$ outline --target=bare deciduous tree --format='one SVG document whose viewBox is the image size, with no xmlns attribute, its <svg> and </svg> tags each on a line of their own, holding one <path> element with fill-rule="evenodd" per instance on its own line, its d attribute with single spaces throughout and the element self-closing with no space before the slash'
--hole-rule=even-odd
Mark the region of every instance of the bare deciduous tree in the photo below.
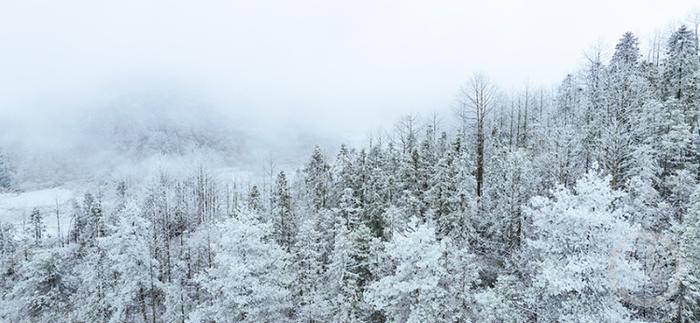
<svg viewBox="0 0 700 323">
<path fill-rule="evenodd" d="M 416 145 L 418 134 L 417 118 L 413 115 L 406 115 L 401 118 L 395 126 L 396 132 L 398 136 L 399 145 L 401 146 L 403 154 L 413 149 Z"/>
<path fill-rule="evenodd" d="M 462 131 L 465 133 L 469 130 L 475 131 L 476 161 L 476 168 L 475 173 L 477 185 L 477 196 L 481 197 L 483 189 L 484 165 L 484 155 L 485 137 L 484 130 L 486 118 L 493 109 L 497 90 L 494 84 L 483 74 L 478 73 L 473 75 L 467 84 L 460 91 L 460 97 L 459 101 L 460 105 L 459 116 L 462 121 Z"/>
</svg>

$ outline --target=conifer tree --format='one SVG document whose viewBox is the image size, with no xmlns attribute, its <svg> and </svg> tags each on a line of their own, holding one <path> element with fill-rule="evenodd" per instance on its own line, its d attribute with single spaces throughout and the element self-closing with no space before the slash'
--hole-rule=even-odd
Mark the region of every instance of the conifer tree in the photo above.
<svg viewBox="0 0 700 323">
<path fill-rule="evenodd" d="M 326 161 L 320 147 L 315 146 L 311 158 L 306 165 L 303 171 L 304 175 L 305 191 L 311 205 L 312 210 L 318 211 L 319 210 L 330 207 L 330 191 L 331 187 L 330 166 Z"/>
<path fill-rule="evenodd" d="M 676 276 L 674 277 L 677 281 L 677 295 L 674 296 L 674 301 L 672 305 L 672 316 L 674 322 L 692 322 L 700 320 L 700 251 L 697 246 L 697 242 L 700 238 L 700 188 L 695 190 L 690 199 L 690 204 L 687 215 L 682 220 L 675 223 L 672 231 L 678 246 L 676 254 Z"/>
<path fill-rule="evenodd" d="M 697 39 L 691 30 L 687 26 L 683 25 L 671 35 L 668 41 L 666 52 L 666 57 L 663 64 L 663 70 L 664 98 L 677 100 L 686 122 L 690 126 L 695 130 L 697 119 L 696 105 L 698 101 L 698 71 L 700 68 L 700 60 L 698 56 L 698 48 Z"/>
<path fill-rule="evenodd" d="M 38 208 L 34 208 L 30 215 L 30 222 L 32 229 L 32 234 L 34 241 L 35 245 L 40 245 L 42 241 L 42 236 L 46 229 L 41 213 Z"/>
<path fill-rule="evenodd" d="M 248 208 L 252 211 L 261 213 L 264 212 L 264 206 L 262 202 L 261 194 L 259 190 L 257 185 L 253 185 L 250 189 L 248 195 L 247 202 Z"/>
<path fill-rule="evenodd" d="M 280 172 L 277 177 L 272 197 L 272 207 L 271 211 L 273 235 L 276 242 L 288 252 L 290 251 L 294 242 L 296 230 L 296 223 L 294 217 L 292 206 L 292 198 L 290 194 L 289 187 L 286 176 L 284 172 Z"/>
<path fill-rule="evenodd" d="M 14 177 L 11 166 L 8 159 L 6 155 L 2 149 L 0 149 L 0 192 L 10 190 L 14 188 L 15 182 Z"/>
<path fill-rule="evenodd" d="M 289 267 L 289 254 L 280 246 L 270 239 L 269 225 L 257 222 L 251 218 L 238 219 L 232 218 L 226 220 L 220 227 L 218 231 L 219 240 L 213 268 L 202 274 L 199 281 L 206 295 L 207 302 L 191 314 L 190 319 L 195 322 L 227 321 L 246 322 L 256 322 L 267 321 L 281 322 L 289 320 L 292 307 L 289 286 L 295 278 Z"/>
<path fill-rule="evenodd" d="M 627 321 L 631 319 L 632 312 L 619 301 L 615 286 L 609 275 L 609 255 L 617 241 L 630 235 L 629 224 L 624 221 L 621 211 L 613 206 L 614 201 L 619 198 L 621 193 L 611 190 L 607 180 L 591 174 L 580 180 L 571 191 L 560 187 L 551 199 L 541 197 L 534 199 L 527 213 L 533 220 L 532 240 L 527 243 L 537 257 L 537 273 L 533 279 L 531 292 L 541 297 L 535 306 L 539 321 Z M 629 279 L 635 277 L 640 280 L 642 275 L 635 271 L 627 271 L 614 276 Z M 620 264 L 620 268 L 629 268 Z"/>
<path fill-rule="evenodd" d="M 0 308 L 5 312 L 1 315 L 11 321 L 61 322 L 66 321 L 77 303 L 72 302 L 72 296 L 78 282 L 72 277 L 65 258 L 65 250 L 41 250 L 33 255 L 29 261 L 24 263 L 19 273 L 20 277 L 10 292 L 10 299 Z"/>
</svg>

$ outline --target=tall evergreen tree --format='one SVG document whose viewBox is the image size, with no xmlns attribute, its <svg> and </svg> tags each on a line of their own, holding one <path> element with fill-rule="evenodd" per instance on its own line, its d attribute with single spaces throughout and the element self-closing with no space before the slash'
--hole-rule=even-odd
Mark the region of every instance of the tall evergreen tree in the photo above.
<svg viewBox="0 0 700 323">
<path fill-rule="evenodd" d="M 686 123 L 694 129 L 696 128 L 697 116 L 698 90 L 698 72 L 700 68 L 700 59 L 698 56 L 698 49 L 697 38 L 687 26 L 683 25 L 671 35 L 668 41 L 666 52 L 666 57 L 663 64 L 663 73 L 664 95 L 666 99 L 674 99 L 678 101 L 679 107 L 685 118 Z"/>
<path fill-rule="evenodd" d="M 528 216 L 532 217 L 533 225 L 532 239 L 528 243 L 537 259 L 537 272 L 533 279 L 531 292 L 540 298 L 535 305 L 539 320 L 548 321 L 593 321 L 618 322 L 631 320 L 632 312 L 623 305 L 616 294 L 616 288 L 609 274 L 609 257 L 617 239 L 624 239 L 628 234 L 629 225 L 623 220 L 622 212 L 614 207 L 613 202 L 621 196 L 619 192 L 611 190 L 607 180 L 591 174 L 577 182 L 573 190 L 561 188 L 554 192 L 554 197 L 550 199 L 540 197 L 533 200 L 533 206 L 527 210 Z M 615 276 L 628 278 L 640 276 L 635 272 L 624 272 Z"/>
<path fill-rule="evenodd" d="M 253 219 L 238 219 L 232 218 L 225 221 L 219 229 L 220 244 L 218 244 L 213 268 L 201 275 L 200 283 L 206 295 L 207 302 L 190 315 L 190 319 L 195 322 L 227 321 L 246 322 L 283 322 L 289 320 L 292 307 L 289 286 L 294 279 L 294 274 L 290 270 L 288 253 L 281 247 L 270 239 L 269 225 L 258 223 Z"/>
<path fill-rule="evenodd" d="M 41 212 L 35 207 L 30 214 L 30 222 L 32 230 L 32 234 L 34 242 L 37 246 L 41 244 L 43 235 L 46 229 Z"/>
<path fill-rule="evenodd" d="M 264 212 L 264 207 L 260 191 L 257 185 L 253 185 L 250 189 L 248 193 L 247 204 L 248 208 L 252 211 L 261 213 Z"/>
<path fill-rule="evenodd" d="M 687 215 L 682 220 L 675 223 L 672 232 L 675 238 L 677 244 L 676 261 L 676 267 L 677 293 L 674 297 L 672 305 L 672 312 L 673 322 L 693 322 L 700 321 L 700 250 L 697 246 L 697 242 L 700 238 L 700 187 L 695 190 L 690 199 L 690 204 Z"/>
<path fill-rule="evenodd" d="M 62 322 L 67 321 L 76 304 L 71 301 L 72 296 L 78 283 L 71 274 L 68 266 L 68 262 L 64 261 L 66 250 L 54 250 L 40 251 L 34 254 L 30 260 L 23 265 L 19 272 L 20 277 L 10 293 L 10 300 L 4 302 L 1 309 L 5 312 L 0 316 L 5 317 L 10 321 Z"/>
<path fill-rule="evenodd" d="M 316 146 L 313 151 L 311 158 L 307 163 L 303 171 L 304 173 L 305 192 L 313 210 L 317 211 L 326 208 L 330 207 L 330 200 L 331 179 L 330 166 L 326 161 L 320 147 Z"/>
<path fill-rule="evenodd" d="M 284 172 L 280 172 L 275 183 L 275 188 L 273 192 L 272 199 L 271 220 L 274 239 L 285 251 L 289 252 L 294 244 L 296 231 L 296 221 L 292 207 L 292 198 L 289 189 L 289 185 L 286 176 Z"/>
<path fill-rule="evenodd" d="M 1 148 L 0 151 L 0 192 L 10 190 L 14 188 L 15 182 L 14 175 L 9 161 L 7 156 Z"/>
</svg>

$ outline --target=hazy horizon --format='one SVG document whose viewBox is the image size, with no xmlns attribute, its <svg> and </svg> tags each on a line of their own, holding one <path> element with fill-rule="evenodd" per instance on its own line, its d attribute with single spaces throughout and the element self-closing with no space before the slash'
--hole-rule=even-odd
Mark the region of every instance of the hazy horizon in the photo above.
<svg viewBox="0 0 700 323">
<path fill-rule="evenodd" d="M 173 92 L 185 100 L 202 101 L 224 113 L 257 125 L 259 130 L 292 127 L 325 136 L 357 140 L 376 128 L 390 126 L 399 116 L 410 113 L 426 115 L 434 111 L 449 113 L 459 88 L 473 72 L 483 72 L 507 92 L 526 86 L 551 88 L 583 61 L 585 50 L 599 44 L 609 54 L 622 33 L 633 30 L 640 39 L 643 53 L 648 39 L 657 32 L 664 32 L 693 13 L 698 6 L 691 0 L 667 1 L 660 8 L 651 1 L 598 1 L 570 4 L 553 1 L 507 4 L 501 0 L 477 5 L 455 1 L 353 2 L 352 6 L 320 1 L 203 2 L 193 6 L 183 2 L 151 1 L 124 1 L 108 4 L 78 1 L 26 1 L 6 3 L 0 11 L 0 51 L 5 59 L 0 62 L 0 117 L 11 123 L 44 115 L 50 124 L 68 111 L 89 107 L 113 96 Z"/>
<path fill-rule="evenodd" d="M 424 0 L 292 1 L 270 0 L 106 0 L 0 0 L 0 322 L 356 322 L 379 323 L 430 322 L 700 322 L 700 65 L 700 3 L 696 0 L 527 0 Z"/>
</svg>

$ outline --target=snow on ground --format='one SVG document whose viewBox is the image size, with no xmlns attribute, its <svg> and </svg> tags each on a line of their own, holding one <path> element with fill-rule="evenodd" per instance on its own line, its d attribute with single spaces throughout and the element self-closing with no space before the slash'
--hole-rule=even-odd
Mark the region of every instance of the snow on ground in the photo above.
<svg viewBox="0 0 700 323">
<path fill-rule="evenodd" d="M 61 231 L 65 234 L 70 218 L 69 219 L 70 201 L 74 196 L 74 192 L 65 188 L 59 187 L 58 187 L 16 193 L 4 193 L 0 194 L 0 222 L 13 224 L 19 226 L 23 225 L 31 212 L 35 208 L 39 209 L 44 217 L 48 235 L 55 236 L 57 232 L 57 227 L 56 208 L 58 203 L 59 214 L 61 219 Z"/>
</svg>

